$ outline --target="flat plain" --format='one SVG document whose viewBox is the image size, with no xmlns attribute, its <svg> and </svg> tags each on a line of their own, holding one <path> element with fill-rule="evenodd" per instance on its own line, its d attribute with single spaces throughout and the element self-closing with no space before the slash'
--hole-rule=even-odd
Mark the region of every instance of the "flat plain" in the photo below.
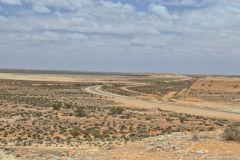
<svg viewBox="0 0 240 160">
<path fill-rule="evenodd" d="M 126 73 L 69 72 L 53 71 L 27 71 L 1 70 L 0 79 L 0 159 L 27 160 L 40 160 L 59 159 L 63 160 L 74 159 L 172 159 L 240 159 L 240 76 L 222 76 L 188 75 L 138 73 L 134 74 Z M 105 96 L 88 90 L 93 86 L 98 86 L 99 91 L 104 92 Z M 192 108 L 185 108 L 180 106 L 192 106 Z"/>
</svg>

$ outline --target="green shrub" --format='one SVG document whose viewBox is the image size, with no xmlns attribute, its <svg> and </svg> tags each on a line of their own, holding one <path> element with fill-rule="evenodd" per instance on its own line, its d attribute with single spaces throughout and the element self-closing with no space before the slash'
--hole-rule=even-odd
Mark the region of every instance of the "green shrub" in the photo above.
<svg viewBox="0 0 240 160">
<path fill-rule="evenodd" d="M 81 133 L 81 129 L 77 127 L 73 127 L 72 131 L 71 129 L 71 134 L 75 137 L 79 136 Z"/>
<path fill-rule="evenodd" d="M 87 128 L 84 132 L 83 130 L 83 135 L 84 133 L 86 137 L 90 135 L 94 136 L 96 138 L 105 138 L 109 137 L 107 133 L 101 133 L 100 130 L 95 129 L 91 128 Z"/>
<path fill-rule="evenodd" d="M 86 115 L 86 112 L 83 106 L 78 106 L 76 110 L 73 112 L 77 113 L 77 116 L 82 117 Z"/>
<path fill-rule="evenodd" d="M 54 110 L 60 110 L 62 106 L 61 104 L 53 104 L 52 107 Z"/>
<path fill-rule="evenodd" d="M 22 138 L 21 137 L 17 137 L 16 141 L 17 140 L 19 142 L 23 141 L 22 140 Z"/>
<path fill-rule="evenodd" d="M 147 133 L 147 129 L 145 128 L 139 127 L 141 128 L 137 128 L 137 132 L 140 133 Z"/>
<path fill-rule="evenodd" d="M 153 83 L 160 85 L 175 85 L 177 83 L 173 81 L 167 82 L 169 81 L 156 81 Z"/>
<path fill-rule="evenodd" d="M 65 103 L 64 106 L 65 108 L 69 109 L 73 107 L 72 104 Z"/>
<path fill-rule="evenodd" d="M 145 115 L 145 119 L 147 120 L 151 120 L 152 119 L 151 115 Z"/>
<path fill-rule="evenodd" d="M 235 141 L 240 142 L 240 123 L 234 123 L 236 124 L 229 125 L 224 131 L 223 136 L 225 140 L 230 141 Z"/>
<path fill-rule="evenodd" d="M 103 85 L 102 88 L 103 89 L 107 89 L 107 85 Z"/>
<path fill-rule="evenodd" d="M 185 123 L 183 122 L 186 121 L 186 117 L 184 117 L 180 116 L 179 119 L 181 123 Z"/>
<path fill-rule="evenodd" d="M 214 131 L 216 128 L 214 126 L 210 126 L 212 127 L 208 128 L 208 131 Z"/>
<path fill-rule="evenodd" d="M 96 138 L 101 138 L 102 136 L 102 135 L 99 130 L 97 130 L 93 129 L 92 131 L 91 129 L 91 134 Z"/>
<path fill-rule="evenodd" d="M 122 113 L 125 109 L 122 107 L 112 107 L 110 110 L 112 114 L 122 114 Z"/>
<path fill-rule="evenodd" d="M 166 84 L 169 82 L 161 81 L 156 81 L 153 83 L 161 85 Z"/>
</svg>

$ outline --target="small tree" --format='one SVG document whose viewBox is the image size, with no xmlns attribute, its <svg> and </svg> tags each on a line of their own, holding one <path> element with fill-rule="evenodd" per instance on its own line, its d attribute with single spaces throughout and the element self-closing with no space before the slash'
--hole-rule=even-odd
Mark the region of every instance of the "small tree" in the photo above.
<svg viewBox="0 0 240 160">
<path fill-rule="evenodd" d="M 77 109 L 73 112 L 77 113 L 77 116 L 82 117 L 86 115 L 86 112 L 83 106 L 77 106 Z"/>
<path fill-rule="evenodd" d="M 113 107 L 109 110 L 113 113 L 111 114 L 122 114 L 122 113 L 125 109 L 122 107 Z"/>
</svg>

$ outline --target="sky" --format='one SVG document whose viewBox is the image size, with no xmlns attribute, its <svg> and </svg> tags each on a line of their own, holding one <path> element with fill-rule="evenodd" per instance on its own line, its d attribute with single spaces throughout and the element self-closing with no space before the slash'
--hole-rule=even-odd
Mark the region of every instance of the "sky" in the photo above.
<svg viewBox="0 0 240 160">
<path fill-rule="evenodd" d="M 83 71 L 131 72 L 157 72 L 187 74 L 217 74 L 240 75 L 240 0 L 0 0 L 0 68 L 27 69 L 74 70 Z"/>
</svg>

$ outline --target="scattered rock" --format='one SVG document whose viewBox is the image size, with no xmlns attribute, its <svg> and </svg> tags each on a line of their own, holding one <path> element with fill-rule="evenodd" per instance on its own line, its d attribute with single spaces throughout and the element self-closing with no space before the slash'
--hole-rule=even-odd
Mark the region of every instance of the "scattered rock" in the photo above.
<svg viewBox="0 0 240 160">
<path fill-rule="evenodd" d="M 203 154 L 209 152 L 206 150 L 198 150 L 200 151 L 196 151 L 195 154 Z"/>
<path fill-rule="evenodd" d="M 107 146 L 106 150 L 110 150 L 115 149 L 115 146 L 111 145 L 112 146 Z"/>
<path fill-rule="evenodd" d="M 51 158 L 51 160 L 60 160 L 62 159 L 56 158 Z"/>
</svg>

